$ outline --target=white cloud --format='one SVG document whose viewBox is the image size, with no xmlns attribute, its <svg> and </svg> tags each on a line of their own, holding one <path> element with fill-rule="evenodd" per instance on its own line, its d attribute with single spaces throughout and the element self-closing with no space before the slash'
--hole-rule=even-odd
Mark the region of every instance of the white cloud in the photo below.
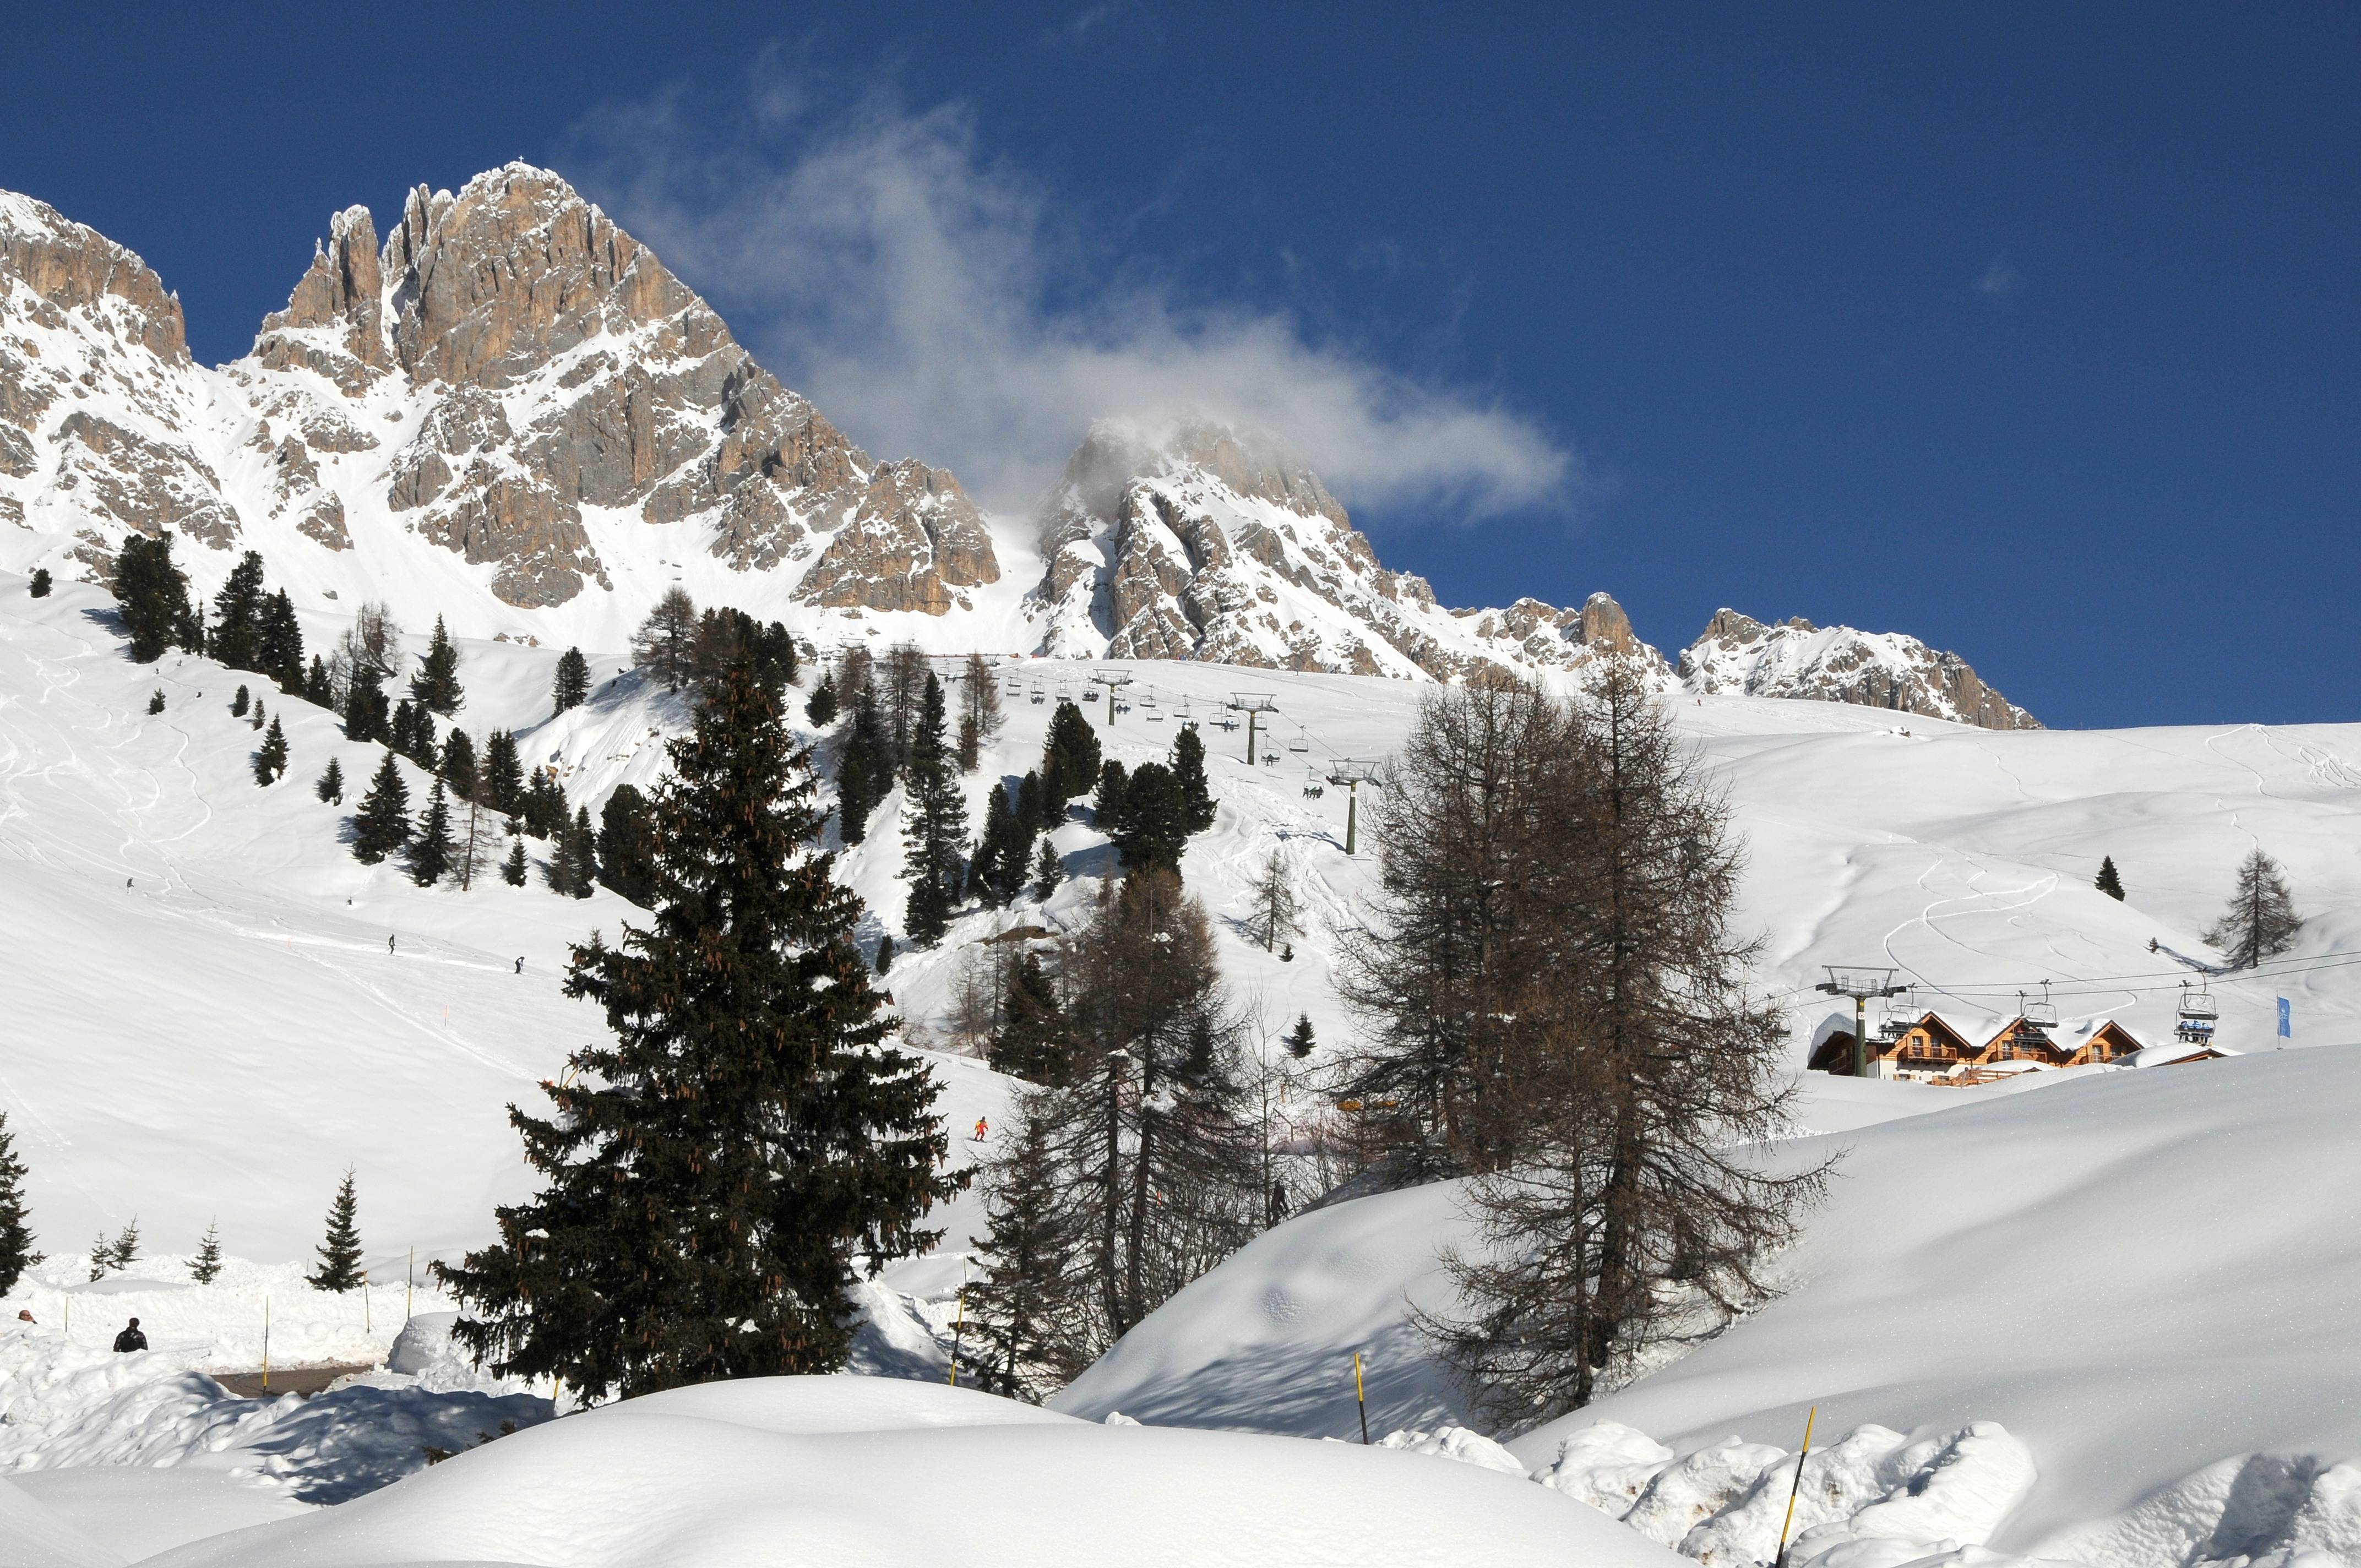
<svg viewBox="0 0 2361 1568">
<path fill-rule="evenodd" d="M 2021 275 L 2003 253 L 1996 255 L 1975 283 L 1976 291 L 1989 297 L 2004 298 L 2015 293 L 2022 285 Z"/>
<path fill-rule="evenodd" d="M 1148 423 L 1207 417 L 1271 433 L 1300 453 L 1347 502 L 1462 520 L 1568 505 L 1579 480 L 1578 458 L 1561 440 L 1496 397 L 1406 374 L 1365 355 L 1313 340 L 1286 313 L 1188 303 L 1151 260 L 1104 257 L 1082 224 L 1026 172 L 983 156 L 971 114 L 958 104 L 916 113 L 875 94 L 822 115 L 809 109 L 816 94 L 791 79 L 759 87 L 720 121 L 682 94 L 606 112 L 578 129 L 575 170 L 583 187 L 720 308 L 750 349 L 880 455 L 913 455 L 951 469 L 996 510 L 1029 511 L 1094 417 Z"/>
</svg>

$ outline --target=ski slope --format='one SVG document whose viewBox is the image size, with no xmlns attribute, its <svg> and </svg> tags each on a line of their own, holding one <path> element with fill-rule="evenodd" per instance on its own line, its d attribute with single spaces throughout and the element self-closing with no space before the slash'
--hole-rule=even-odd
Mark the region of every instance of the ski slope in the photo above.
<svg viewBox="0 0 2361 1568">
<path fill-rule="evenodd" d="M 1841 1010 L 1809 991 L 1827 963 L 1893 963 L 1926 1006 L 1994 1027 L 2048 980 L 2068 1042 L 2105 1016 L 2161 1039 L 2239 859 L 2258 844 L 2283 861 L 2308 924 L 2296 950 L 2262 975 L 2215 977 L 2229 1062 L 2048 1075 L 1990 1091 L 1812 1080 L 1796 1151 L 1851 1149 L 1828 1210 L 1791 1260 L 1792 1294 L 1708 1348 L 1620 1392 L 1598 1412 L 1680 1448 L 1727 1434 L 1788 1446 L 1808 1404 L 1832 1423 L 1929 1432 L 1997 1420 L 2026 1446 L 2040 1477 L 1993 1539 L 2004 1550 L 2058 1547 L 2163 1494 L 2174 1519 L 2224 1519 L 2186 1479 L 2242 1453 L 2361 1454 L 2340 1306 L 2355 1299 L 2351 1157 L 2339 1149 L 2361 1059 L 2334 1047 L 2360 1039 L 2356 726 L 2000 733 L 1833 704 L 1706 696 L 1675 713 L 1725 786 L 1752 855 L 1739 919 L 1765 936 L 1760 983 L 1790 1003 L 1794 1060 Z M 358 1171 L 363 1233 L 379 1278 L 488 1237 L 492 1206 L 528 1190 L 505 1104 L 532 1097 L 601 1019 L 560 992 L 566 947 L 631 916 L 612 894 L 561 900 L 539 886 L 416 889 L 396 865 L 359 866 L 338 837 L 379 752 L 344 742 L 331 715 L 269 698 L 293 749 L 287 781 L 258 789 L 248 762 L 258 735 L 226 711 L 238 677 L 201 658 L 128 664 L 104 599 L 75 585 L 38 602 L 0 575 L 0 1003 L 16 1026 L 0 1076 L 45 1251 L 67 1257 L 137 1215 L 151 1254 L 185 1255 L 214 1219 L 230 1251 L 268 1266 L 307 1258 L 341 1173 Z M 1294 1073 L 1282 1117 L 1317 1113 L 1323 1057 L 1354 1035 L 1332 992 L 1339 934 L 1360 918 L 1377 862 L 1343 853 L 1345 792 L 1305 793 L 1336 758 L 1384 758 L 1416 718 L 1419 684 L 1190 664 L 1004 660 L 1006 722 L 970 794 L 1034 765 L 1054 702 L 1098 667 L 1132 674 L 1128 714 L 1087 706 L 1109 754 L 1130 764 L 1165 755 L 1184 706 L 1206 739 L 1219 817 L 1189 849 L 1186 880 L 1214 914 L 1230 982 L 1269 1037 L 1308 1012 L 1323 1050 Z M 1403 1306 L 1444 1288 L 1433 1254 L 1457 1225 L 1449 1189 L 1349 1202 L 1290 1221 L 1167 1306 L 1060 1401 L 1084 1415 L 1342 1436 L 1351 1350 L 1370 1353 L 1373 1424 L 1431 1429 L 1463 1411 L 1406 1334 Z M 686 710 L 595 650 L 593 701 L 550 719 L 551 647 L 465 641 L 466 729 L 518 728 L 526 762 L 554 765 L 578 805 L 655 778 Z M 1071 880 L 1049 904 L 965 915 L 939 949 L 902 954 L 886 983 L 940 1080 L 956 1164 L 988 1153 L 1008 1085 L 949 1047 L 957 972 L 984 936 L 1079 920 L 1113 856 L 1080 817 L 1054 835 Z M 872 1365 L 911 1374 L 937 1367 L 979 1208 L 972 1193 L 943 1212 L 944 1245 L 891 1268 L 870 1301 Z M 870 907 L 862 939 L 902 934 L 897 795 L 840 864 Z M 1290 856 L 1308 919 L 1290 963 L 1241 936 L 1246 884 L 1274 850 Z M 1256 764 L 1214 718 L 1233 692 L 1268 694 L 1278 708 Z M 345 766 L 347 806 L 324 806 L 310 787 L 332 754 Z M 2119 904 L 2090 887 L 2101 856 L 2113 855 L 2130 892 Z M 1555 1431 L 1517 1445 L 1526 1466 L 1552 1464 Z M 2130 1563 L 2115 1546 L 2074 1546 L 2075 1561 Z M 2279 997 L 2291 1003 L 2292 1039 L 2273 1036 Z M 307 616 L 315 645 L 339 628 Z"/>
</svg>

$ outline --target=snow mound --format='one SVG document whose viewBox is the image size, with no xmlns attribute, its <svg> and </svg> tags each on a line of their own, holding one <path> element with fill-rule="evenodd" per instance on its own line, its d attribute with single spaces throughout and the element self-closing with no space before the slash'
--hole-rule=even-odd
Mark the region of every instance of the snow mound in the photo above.
<svg viewBox="0 0 2361 1568">
<path fill-rule="evenodd" d="M 1528 1474 L 1525 1467 L 1501 1444 L 1467 1428 L 1447 1425 L 1432 1431 L 1403 1430 L 1389 1434 L 1375 1445 L 1385 1449 L 1435 1455 L 1524 1478 Z"/>
<path fill-rule="evenodd" d="M 159 1565 L 332 1568 L 398 1562 L 564 1563 L 570 1568 L 635 1568 L 653 1563 L 959 1562 L 970 1568 L 1097 1568 L 1108 1563 L 1216 1568 L 1250 1564 L 1537 1564 L 1657 1568 L 1678 1560 L 1598 1514 L 1500 1474 L 1351 1445 L 1079 1421 L 972 1391 L 869 1377 L 764 1379 L 671 1391 L 577 1414 L 472 1452 L 357 1502 L 185 1547 L 157 1559 Z"/>
</svg>

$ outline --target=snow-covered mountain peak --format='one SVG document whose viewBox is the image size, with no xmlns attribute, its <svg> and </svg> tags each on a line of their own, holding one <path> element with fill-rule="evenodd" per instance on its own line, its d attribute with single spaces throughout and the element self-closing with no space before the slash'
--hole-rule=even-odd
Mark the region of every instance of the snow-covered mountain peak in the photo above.
<svg viewBox="0 0 2361 1568">
<path fill-rule="evenodd" d="M 1820 628 L 1799 617 L 1772 626 L 1724 607 L 1678 660 L 1678 674 L 1685 687 L 1697 693 L 1812 698 L 1875 707 L 1956 720 L 1989 729 L 2038 729 L 2038 721 L 1988 685 L 1958 653 L 1937 650 L 1905 634 L 1868 632 L 1847 627 Z"/>
</svg>

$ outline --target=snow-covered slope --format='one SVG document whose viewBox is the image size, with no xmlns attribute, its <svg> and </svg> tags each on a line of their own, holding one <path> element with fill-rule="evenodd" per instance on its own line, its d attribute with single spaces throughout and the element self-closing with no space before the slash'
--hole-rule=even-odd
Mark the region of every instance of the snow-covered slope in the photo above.
<svg viewBox="0 0 2361 1568">
<path fill-rule="evenodd" d="M 1094 1568 L 1113 1563 L 1218 1568 L 1251 1564 L 1546 1564 L 1653 1568 L 1680 1561 L 1569 1498 L 1448 1459 L 1217 1433 L 1091 1425 L 982 1394 L 866 1378 L 779 1378 L 671 1390 L 516 1434 L 345 1508 L 201 1543 L 157 1560 L 160 1568 L 366 1565 L 400 1562 L 549 1563 L 619 1568 L 652 1563 L 954 1563 L 1021 1568 Z"/>
<path fill-rule="evenodd" d="M 752 359 L 709 306 L 555 173 L 511 163 L 448 192 L 412 191 L 381 248 L 367 209 L 338 212 L 284 309 L 265 318 L 248 356 L 214 370 L 191 361 L 178 300 L 133 253 L 30 198 L 0 192 L 0 567 L 104 578 L 126 532 L 176 532 L 186 568 L 209 591 L 245 549 L 259 550 L 300 609 L 319 611 L 380 598 L 416 626 L 443 615 L 457 634 L 617 650 L 667 587 L 783 620 L 816 643 L 910 637 L 930 650 L 1186 659 L 1276 668 L 1447 679 L 1489 665 L 1575 677 L 1610 658 L 1668 687 L 1675 674 L 1604 593 L 1564 609 L 1530 597 L 1500 609 L 1444 609 L 1421 577 L 1388 571 L 1322 481 L 1269 439 L 1204 423 L 1149 433 L 1110 422 L 1093 428 L 1033 518 L 987 517 L 943 469 L 873 458 Z M 1700 688 L 1829 698 L 2001 725 L 2023 720 L 1958 661 L 1904 638 L 1843 633 L 1844 650 L 1772 658 L 1784 627 L 1744 653 L 1724 634 L 1693 682 Z"/>
</svg>

